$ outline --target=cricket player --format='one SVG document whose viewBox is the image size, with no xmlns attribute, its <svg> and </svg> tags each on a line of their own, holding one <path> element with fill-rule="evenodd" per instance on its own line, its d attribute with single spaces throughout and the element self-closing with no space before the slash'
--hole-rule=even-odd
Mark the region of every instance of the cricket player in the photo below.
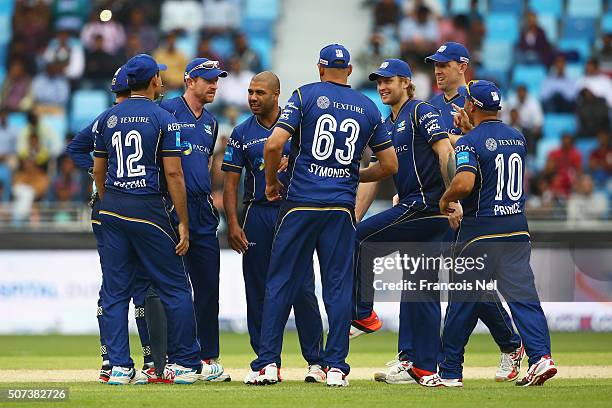
<svg viewBox="0 0 612 408">
<path fill-rule="evenodd" d="M 357 238 L 355 250 L 355 270 L 356 284 L 353 332 L 364 326 L 363 321 L 378 320 L 373 310 L 372 261 L 362 253 L 367 244 L 376 242 L 421 243 L 405 250 L 410 251 L 409 255 L 422 254 L 431 258 L 439 257 L 443 240 L 449 229 L 447 216 L 440 214 L 438 203 L 446 185 L 450 184 L 453 172 L 454 152 L 448 137 L 446 124 L 439 111 L 429 103 L 414 99 L 415 88 L 411 81 L 411 69 L 407 63 L 398 59 L 387 59 L 368 78 L 375 81 L 383 103 L 391 107 L 392 112 L 386 121 L 387 129 L 391 135 L 398 158 L 399 170 L 393 179 L 398 193 L 398 204 L 359 223 L 357 227 Z M 441 315 L 439 290 L 419 290 L 418 294 L 403 297 L 400 308 L 400 323 L 398 345 L 398 360 L 385 372 L 375 374 L 375 379 L 392 384 L 409 383 L 436 372 L 439 349 L 439 335 Z M 375 197 L 376 183 L 361 183 L 357 197 L 357 217 L 362 217 Z M 412 272 L 416 282 L 423 280 L 432 283 L 438 282 L 438 269 L 422 267 Z"/>
<path fill-rule="evenodd" d="M 278 180 L 277 173 L 285 144 L 291 137 L 291 145 L 285 201 L 281 204 L 274 236 L 266 286 L 258 358 L 251 363 L 251 370 L 261 372 L 255 381 L 259 384 L 275 384 L 279 381 L 283 332 L 292 306 L 310 276 L 313 253 L 317 251 L 321 273 L 323 296 L 329 323 L 329 332 L 322 357 L 322 364 L 327 370 L 326 385 L 331 386 L 347 386 L 350 367 L 346 362 L 351 311 L 351 295 L 353 286 L 352 255 L 355 232 L 354 208 L 356 191 L 359 180 L 375 181 L 389 177 L 397 171 L 397 159 L 376 105 L 362 94 L 351 89 L 347 82 L 352 70 L 349 51 L 343 45 L 331 44 L 320 50 L 318 69 L 321 82 L 301 86 L 291 96 L 264 148 L 266 196 L 269 201 L 280 200 L 282 187 Z M 360 171 L 359 162 L 367 144 L 380 161 L 376 165 Z"/>
<path fill-rule="evenodd" d="M 249 106 L 253 114 L 234 129 L 226 147 L 222 169 L 226 172 L 224 186 L 224 205 L 229 229 L 228 236 L 229 246 L 243 255 L 243 271 L 247 302 L 247 322 L 251 345 L 255 353 L 259 351 L 266 280 L 275 228 L 281 201 L 268 201 L 265 195 L 265 178 L 264 145 L 276 125 L 281 114 L 281 109 L 278 104 L 280 92 L 280 81 L 274 73 L 266 71 L 254 76 L 249 86 L 248 93 Z M 323 328 L 314 286 L 314 273 L 312 267 L 305 278 L 304 288 L 297 294 L 293 308 L 303 356 L 309 367 L 305 378 L 305 382 L 325 382 L 326 374 L 322 366 L 321 356 L 323 341 Z M 245 207 L 242 227 L 238 222 L 236 209 L 238 187 L 243 169 L 245 169 L 244 190 L 244 203 Z M 260 371 L 251 371 L 244 382 L 253 385 Z M 288 155 L 289 142 L 284 149 Z"/>
<path fill-rule="evenodd" d="M 437 86 L 443 92 L 431 98 L 430 103 L 440 110 L 445 121 L 449 128 L 449 132 L 453 146 L 462 134 L 460 127 L 454 126 L 454 117 L 457 113 L 456 107 L 463 107 L 465 98 L 458 93 L 458 87 L 466 85 L 465 75 L 470 59 L 468 51 L 463 45 L 455 42 L 447 42 L 438 48 L 436 53 L 426 58 L 426 62 L 433 62 Z M 491 334 L 501 351 L 500 363 L 494 378 L 498 381 L 512 381 L 517 379 L 522 361 L 525 356 L 520 337 L 515 331 L 510 317 L 501 303 L 496 292 L 492 290 L 489 301 L 478 303 L 477 313 L 479 318 L 488 328 Z"/>
<path fill-rule="evenodd" d="M 200 356 L 203 366 L 201 379 L 207 381 L 229 381 L 230 379 L 219 362 L 219 288 L 220 252 L 217 231 L 220 216 L 212 203 L 210 169 L 218 131 L 218 123 L 214 116 L 205 109 L 205 104 L 212 103 L 217 90 L 219 77 L 227 77 L 227 72 L 220 69 L 219 62 L 201 58 L 195 58 L 186 66 L 184 75 L 185 91 L 183 95 L 163 102 L 160 106 L 174 116 L 180 128 L 183 153 L 181 158 L 185 179 L 190 224 L 190 250 L 184 258 L 194 292 L 193 296 L 197 322 L 198 339 L 201 345 Z"/>
<path fill-rule="evenodd" d="M 440 200 L 440 210 L 444 213 L 453 212 L 448 203 L 458 200 L 463 202 L 464 216 L 456 239 L 455 258 L 484 259 L 483 268 L 471 268 L 461 274 L 461 280 L 472 284 L 472 288 L 450 293 L 449 306 L 442 335 L 443 355 L 438 374 L 421 378 L 420 385 L 431 386 L 462 387 L 462 368 L 464 349 L 479 317 L 479 300 L 487 299 L 488 290 L 475 291 L 477 281 L 496 282 L 499 290 L 507 301 L 521 337 L 529 360 L 529 368 L 524 378 L 517 382 L 517 386 L 541 385 L 558 372 L 551 357 L 550 338 L 546 319 L 540 304 L 530 263 L 531 244 L 527 222 L 524 212 L 525 197 L 523 192 L 526 151 L 526 143 L 523 134 L 498 120 L 498 112 L 501 108 L 501 92 L 493 82 L 479 80 L 459 88 L 459 94 L 465 98 L 464 112 L 475 127 L 456 142 L 457 174 Z M 465 133 L 465 126 L 460 126 Z"/>
<path fill-rule="evenodd" d="M 139 268 L 134 283 L 134 292 L 132 297 L 135 308 L 135 316 L 138 332 L 141 342 L 144 360 L 143 373 L 149 377 L 150 382 L 157 381 L 157 377 L 151 353 L 151 348 L 148 329 L 145 317 L 145 296 L 150 285 L 150 280 Z M 72 141 L 66 146 L 66 151 L 79 167 L 91 171 L 93 167 L 93 159 L 91 155 L 94 149 L 95 137 L 95 131 L 102 113 L 89 125 L 76 134 Z M 102 316 L 103 314 L 102 301 L 105 291 L 104 285 L 102 285 L 99 294 L 97 313 L 100 335 L 100 348 L 103 362 L 99 375 L 99 382 L 107 382 L 110 377 L 112 368 L 109 364 L 106 342 L 106 334 L 104 329 Z M 104 248 L 104 242 L 99 214 L 100 201 L 94 185 L 94 191 L 91 202 L 92 208 L 91 218 L 92 226 L 96 239 L 102 274 L 104 273 L 107 260 L 103 252 Z M 115 95 L 114 106 L 129 98 L 130 92 L 124 67 L 120 67 L 115 73 L 111 82 L 111 90 Z"/>
<path fill-rule="evenodd" d="M 105 295 L 102 300 L 104 328 L 107 334 L 107 349 L 110 363 L 113 367 L 108 384 L 146 384 L 149 378 L 133 368 L 134 364 L 130 356 L 127 323 L 128 303 L 133 291 L 136 274 L 135 263 L 140 262 L 147 272 L 161 299 L 168 317 L 168 361 L 163 376 L 177 383 L 194 383 L 201 375 L 201 367 L 191 289 L 182 258 L 189 248 L 189 225 L 183 176 L 180 159 L 181 151 L 180 129 L 173 116 L 157 106 L 153 101 L 161 92 L 162 82 L 158 71 L 166 66 L 159 66 L 150 55 L 140 54 L 128 60 L 125 66 L 131 96 L 102 115 L 99 120 L 96 135 L 94 155 L 94 178 L 101 201 L 99 213 L 104 237 L 104 253 L 107 259 L 104 277 Z M 177 232 L 171 218 L 174 209 L 178 214 L 179 223 Z M 163 195 L 167 190 L 172 200 L 173 210 Z"/>
</svg>

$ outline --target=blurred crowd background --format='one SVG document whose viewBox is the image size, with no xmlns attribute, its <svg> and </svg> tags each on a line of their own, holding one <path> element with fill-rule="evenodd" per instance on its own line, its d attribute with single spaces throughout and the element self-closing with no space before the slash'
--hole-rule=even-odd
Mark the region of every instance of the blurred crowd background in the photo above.
<svg viewBox="0 0 612 408">
<path fill-rule="evenodd" d="M 252 75 L 264 69 L 274 70 L 272 54 L 279 32 L 275 28 L 283 15 L 283 1 L 279 0 L 40 0 L 0 0 L 0 228 L 28 229 L 52 226 L 63 228 L 88 228 L 88 203 L 92 180 L 63 153 L 67 142 L 113 102 L 108 83 L 117 68 L 135 54 L 147 52 L 169 67 L 163 74 L 166 99 L 182 94 L 184 66 L 196 55 L 219 61 L 231 75 L 221 81 L 215 102 L 207 108 L 215 113 L 221 124 L 213 171 L 214 201 L 221 214 L 223 174 L 220 169 L 225 143 L 233 127 L 248 116 L 247 89 Z M 361 7 L 370 9 L 372 32 L 361 49 L 351 49 L 354 64 L 366 71 L 377 67 L 384 58 L 400 56 L 412 65 L 418 98 L 427 99 L 436 92 L 432 66 L 422 61 L 447 40 L 464 43 L 471 52 L 469 78 L 495 80 L 504 92 L 502 118 L 525 134 L 529 152 L 525 182 L 529 218 L 586 223 L 610 218 L 612 192 L 612 151 L 610 140 L 612 113 L 612 0 L 354 0 Z M 356 77 L 353 82 L 386 113 L 371 82 Z M 387 185 L 378 199 L 388 201 L 395 192 Z M 363 29 L 356 21 L 355 30 Z"/>
</svg>

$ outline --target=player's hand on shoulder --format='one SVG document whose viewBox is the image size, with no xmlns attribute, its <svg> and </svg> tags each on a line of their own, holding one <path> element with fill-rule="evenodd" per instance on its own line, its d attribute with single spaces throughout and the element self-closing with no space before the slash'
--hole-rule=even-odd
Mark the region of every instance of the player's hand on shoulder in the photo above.
<svg viewBox="0 0 612 408">
<path fill-rule="evenodd" d="M 228 230 L 228 242 L 231 248 L 237 252 L 241 254 L 246 252 L 248 248 L 248 240 L 242 228 L 238 224 L 234 223 L 229 225 Z"/>
<path fill-rule="evenodd" d="M 180 256 L 184 256 L 187 252 L 189 247 L 189 230 L 188 226 L 184 223 L 179 223 L 178 227 L 180 242 L 175 246 L 176 254 Z"/>
<path fill-rule="evenodd" d="M 280 191 L 281 193 L 283 187 L 281 183 L 277 180 L 275 180 L 274 184 L 266 184 L 266 187 L 265 194 L 268 201 L 277 201 L 281 199 L 281 196 Z"/>
<path fill-rule="evenodd" d="M 456 110 L 457 114 L 453 116 L 453 125 L 461 130 L 464 134 L 473 129 L 473 125 L 471 123 L 466 111 L 464 109 L 453 103 L 452 106 Z"/>
</svg>

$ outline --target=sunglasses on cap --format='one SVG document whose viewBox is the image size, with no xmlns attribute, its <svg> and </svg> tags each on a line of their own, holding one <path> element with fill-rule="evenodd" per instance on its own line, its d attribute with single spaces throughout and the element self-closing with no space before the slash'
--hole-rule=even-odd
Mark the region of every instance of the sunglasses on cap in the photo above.
<svg viewBox="0 0 612 408">
<path fill-rule="evenodd" d="M 193 72 L 200 69 L 205 69 L 209 70 L 216 69 L 220 69 L 220 62 L 218 61 L 209 60 L 209 61 L 204 62 L 197 65 L 190 70 L 186 73 L 185 74 L 185 78 L 189 78 L 192 72 Z"/>
</svg>

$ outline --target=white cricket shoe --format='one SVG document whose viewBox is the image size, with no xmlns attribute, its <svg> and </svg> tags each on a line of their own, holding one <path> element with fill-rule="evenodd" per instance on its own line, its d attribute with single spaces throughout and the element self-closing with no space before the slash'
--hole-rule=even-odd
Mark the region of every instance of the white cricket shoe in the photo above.
<svg viewBox="0 0 612 408">
<path fill-rule="evenodd" d="M 379 371 L 374 373 L 374 380 L 380 382 L 385 382 L 389 384 L 414 384 L 417 382 L 409 375 L 409 370 L 412 366 L 412 362 L 398 360 L 394 360 L 390 361 L 386 364 L 388 368 L 385 370 Z"/>
<path fill-rule="evenodd" d="M 463 387 L 462 379 L 443 379 L 437 373 L 427 376 L 420 377 L 419 384 L 426 387 Z"/>
<path fill-rule="evenodd" d="M 113 366 L 110 377 L 107 384 L 112 385 L 123 385 L 132 384 L 141 385 L 148 384 L 148 377 L 139 370 L 135 370 L 134 368 L 129 368 L 118 366 Z"/>
<path fill-rule="evenodd" d="M 501 353 L 500 363 L 495 375 L 495 382 L 515 381 L 518 377 L 520 370 L 522 361 L 525 355 L 524 347 L 521 345 L 520 347 L 513 351 L 509 353 Z"/>
<path fill-rule="evenodd" d="M 327 373 L 327 377 L 326 382 L 327 386 L 332 387 L 345 387 L 349 385 L 349 383 L 344 372 L 337 368 L 331 368 Z"/>
<path fill-rule="evenodd" d="M 244 382 L 245 384 L 250 385 L 255 385 L 257 384 L 256 380 L 260 373 L 257 371 L 252 371 L 245 377 Z"/>
<path fill-rule="evenodd" d="M 554 362 L 549 355 L 542 357 L 538 362 L 529 367 L 528 371 L 525 377 L 519 381 L 514 385 L 518 386 L 540 386 L 544 384 L 544 382 L 553 377 L 557 374 L 557 369 Z"/>
<path fill-rule="evenodd" d="M 309 365 L 307 374 L 304 381 L 310 383 L 322 383 L 326 381 L 327 376 L 325 372 L 320 365 L 316 364 L 312 364 L 314 365 Z"/>
<path fill-rule="evenodd" d="M 173 381 L 176 384 L 193 384 L 200 378 L 201 374 L 198 370 L 182 366 L 178 364 L 167 364 L 164 370 L 163 379 L 167 382 Z"/>
<path fill-rule="evenodd" d="M 200 380 L 207 381 L 214 381 L 222 377 L 221 382 L 231 380 L 229 375 L 223 376 L 224 372 L 223 366 L 219 363 L 218 359 L 211 359 L 207 360 L 202 360 L 202 371 L 201 375 Z"/>
<path fill-rule="evenodd" d="M 276 363 L 269 364 L 259 371 L 259 375 L 256 377 L 255 381 L 257 385 L 272 385 L 277 383 L 281 381 L 280 374 L 280 368 L 277 367 Z"/>
</svg>

